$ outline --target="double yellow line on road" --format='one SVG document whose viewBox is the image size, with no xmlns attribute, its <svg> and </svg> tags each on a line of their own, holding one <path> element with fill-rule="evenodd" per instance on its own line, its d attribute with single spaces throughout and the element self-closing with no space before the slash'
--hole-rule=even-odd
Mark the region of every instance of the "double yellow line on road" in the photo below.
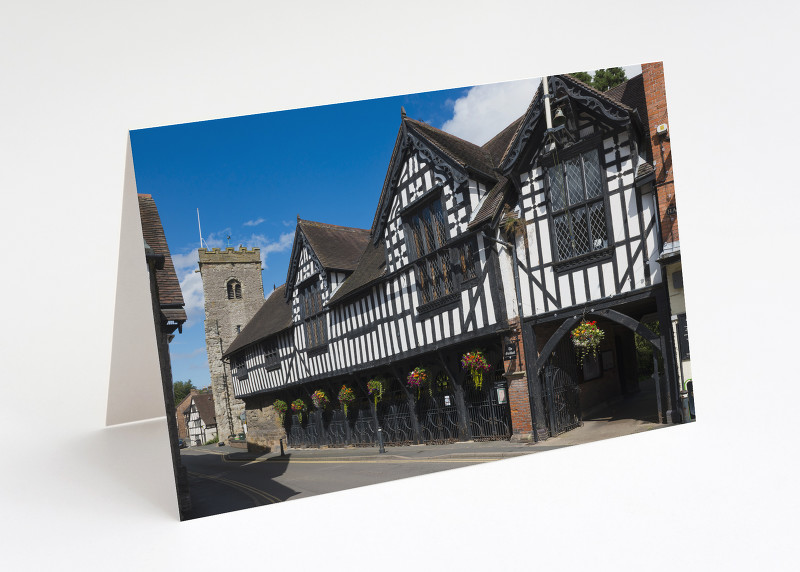
<svg viewBox="0 0 800 572">
<path fill-rule="evenodd" d="M 232 487 L 246 494 L 259 505 L 268 504 L 272 504 L 282 502 L 279 498 L 266 492 L 249 485 L 236 481 L 217 476 L 213 476 L 200 473 L 188 472 L 189 475 L 198 478 L 206 479 L 218 482 Z"/>
</svg>

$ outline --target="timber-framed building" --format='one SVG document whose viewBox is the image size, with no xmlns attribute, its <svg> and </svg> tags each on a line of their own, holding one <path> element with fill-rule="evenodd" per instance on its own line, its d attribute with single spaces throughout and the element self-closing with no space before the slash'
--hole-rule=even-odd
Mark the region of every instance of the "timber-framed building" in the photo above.
<svg viewBox="0 0 800 572">
<path fill-rule="evenodd" d="M 477 146 L 403 114 L 371 228 L 356 229 L 298 219 L 286 283 L 275 289 L 222 355 L 230 367 L 233 394 L 245 404 L 249 447 L 257 449 L 273 448 L 284 435 L 290 446 L 370 445 L 376 443 L 378 427 L 386 444 L 492 439 L 542 440 L 579 425 L 582 412 L 619 395 L 638 391 L 634 331 L 663 355 L 664 376 L 656 376 L 653 408 L 662 422 L 679 422 L 674 351 L 667 292 L 659 259 L 661 244 L 658 200 L 654 191 L 642 75 L 631 79 L 623 88 L 602 94 L 567 74 L 549 77 L 534 95 L 527 112 L 483 146 Z M 596 356 L 578 365 L 568 333 L 583 319 L 595 321 L 606 334 Z M 462 368 L 462 356 L 480 349 L 490 367 L 481 380 Z M 287 404 L 301 400 L 307 411 L 282 415 L 272 407 L 277 399 Z M 419 367 L 427 372 L 427 381 L 420 390 L 405 383 L 410 372 Z M 326 408 L 313 408 L 311 396 L 321 389 L 331 402 Z M 346 408 L 336 399 L 343 385 L 356 395 Z M 381 380 L 381 392 L 370 396 L 368 382 Z M 643 324 L 659 319 L 662 331 L 654 333 Z"/>
</svg>

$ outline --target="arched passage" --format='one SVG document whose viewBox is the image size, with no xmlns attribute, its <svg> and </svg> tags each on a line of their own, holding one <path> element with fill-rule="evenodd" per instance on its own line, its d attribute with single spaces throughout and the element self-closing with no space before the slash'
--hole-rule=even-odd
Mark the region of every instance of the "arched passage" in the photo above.
<svg viewBox="0 0 800 572">
<path fill-rule="evenodd" d="M 657 368 L 654 376 L 655 402 L 652 409 L 657 409 L 659 422 L 663 422 L 662 393 L 669 392 L 669 378 L 671 374 L 666 354 L 669 347 L 666 338 L 654 333 L 640 321 L 613 309 L 605 308 L 566 317 L 548 339 L 535 359 L 530 360 L 528 372 L 529 395 L 531 400 L 531 410 L 544 413 L 550 435 L 556 435 L 573 428 L 581 423 L 581 417 L 578 393 L 578 371 L 574 365 L 572 371 L 564 371 L 563 360 L 554 368 L 556 354 L 564 354 L 563 350 L 568 341 L 569 332 L 582 320 L 591 317 L 605 320 L 622 326 L 631 332 L 638 334 L 657 350 L 664 358 L 666 380 L 660 379 Z M 542 400 L 538 408 L 535 402 L 537 397 Z M 533 384 L 540 384 L 539 389 Z M 618 372 L 618 380 L 622 382 Z"/>
</svg>

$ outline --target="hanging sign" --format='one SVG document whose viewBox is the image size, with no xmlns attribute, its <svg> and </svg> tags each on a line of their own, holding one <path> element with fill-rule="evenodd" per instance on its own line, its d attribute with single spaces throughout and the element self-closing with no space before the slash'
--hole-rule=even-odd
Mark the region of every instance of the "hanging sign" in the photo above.
<svg viewBox="0 0 800 572">
<path fill-rule="evenodd" d="M 512 343 L 506 343 L 505 346 L 504 355 L 504 359 L 508 360 L 515 359 L 517 356 L 516 348 L 516 344 Z"/>
</svg>

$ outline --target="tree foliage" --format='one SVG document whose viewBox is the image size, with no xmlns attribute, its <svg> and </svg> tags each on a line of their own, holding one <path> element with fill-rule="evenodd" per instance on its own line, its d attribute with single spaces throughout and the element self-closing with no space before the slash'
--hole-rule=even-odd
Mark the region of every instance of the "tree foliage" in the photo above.
<svg viewBox="0 0 800 572">
<path fill-rule="evenodd" d="M 622 83 L 628 79 L 623 69 L 619 67 L 608 68 L 595 70 L 594 76 L 584 71 L 570 73 L 570 75 L 599 91 L 604 92 Z"/>
<path fill-rule="evenodd" d="M 600 69 L 596 70 L 594 76 L 592 85 L 596 90 L 603 92 L 608 90 L 622 83 L 627 80 L 626 74 L 622 68 L 618 67 L 611 67 L 613 68 Z"/>
<path fill-rule="evenodd" d="M 192 389 L 196 389 L 193 384 L 191 380 L 185 381 L 175 381 L 173 384 L 173 388 L 175 403 L 176 405 L 180 403 L 185 397 L 189 395 Z"/>
</svg>

